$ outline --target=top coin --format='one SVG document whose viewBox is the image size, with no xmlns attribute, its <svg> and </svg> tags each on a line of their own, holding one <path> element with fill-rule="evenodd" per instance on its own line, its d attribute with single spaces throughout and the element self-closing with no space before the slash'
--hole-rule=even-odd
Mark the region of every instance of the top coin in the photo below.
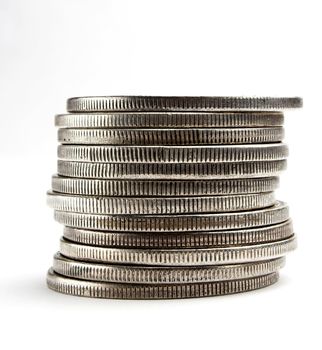
<svg viewBox="0 0 322 350">
<path fill-rule="evenodd" d="M 302 107 L 302 99 L 298 97 L 229 97 L 191 96 L 187 97 L 167 96 L 94 96 L 90 97 L 74 97 L 67 100 L 67 112 L 92 112 L 115 111 L 142 111 L 146 112 L 169 111 L 207 111 L 230 110 L 278 110 L 290 108 L 298 108 Z"/>
</svg>

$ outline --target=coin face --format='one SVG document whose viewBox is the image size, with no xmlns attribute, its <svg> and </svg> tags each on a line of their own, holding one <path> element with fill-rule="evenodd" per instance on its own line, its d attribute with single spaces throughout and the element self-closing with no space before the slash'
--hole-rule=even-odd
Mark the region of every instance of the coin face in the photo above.
<svg viewBox="0 0 322 350">
<path fill-rule="evenodd" d="M 285 257 L 263 261 L 240 264 L 209 266 L 181 267 L 141 266 L 108 264 L 104 264 L 85 262 L 71 259 L 63 256 L 59 253 L 54 256 L 53 269 L 56 273 L 64 276 L 84 280 L 118 283 L 149 284 L 173 284 L 190 283 L 211 282 L 241 279 L 265 275 L 278 271 L 285 263 Z"/>
<path fill-rule="evenodd" d="M 60 244 L 60 252 L 65 256 L 76 260 L 108 263 L 142 265 L 151 266 L 196 266 L 213 265 L 232 264 L 268 260 L 280 257 L 295 249 L 296 243 L 294 236 L 290 238 L 280 241 L 247 246 L 235 247 L 185 249 L 126 249 L 88 246 L 70 242 L 62 238 Z"/>
<path fill-rule="evenodd" d="M 254 97 L 250 98 L 246 97 L 197 97 L 191 96 L 187 97 L 149 96 L 98 96 L 96 97 L 75 97 L 67 100 L 67 108 L 68 112 L 90 112 L 113 111 L 122 111 L 126 112 L 131 111 L 142 111 L 146 112 L 165 111 L 212 111 L 231 110 L 235 111 L 242 110 L 279 110 L 289 108 L 298 108 L 302 106 L 302 99 L 298 97 L 282 97 L 278 98 L 270 97 Z"/>
<path fill-rule="evenodd" d="M 58 141 L 64 144 L 84 144 L 127 145 L 202 145 L 225 144 L 232 144 L 269 143 L 282 141 L 284 137 L 284 129 L 281 127 L 270 127 L 258 128 L 229 128 L 187 129 L 121 129 L 88 129 L 72 128 L 58 130 Z"/>
<path fill-rule="evenodd" d="M 169 128 L 235 128 L 258 127 L 276 127 L 284 125 L 284 117 L 282 112 L 276 111 L 248 111 L 238 112 L 235 111 L 231 112 L 153 112 L 144 113 L 130 112 L 113 112 L 97 113 L 93 112 L 87 113 L 81 113 L 61 114 L 55 116 L 55 126 L 62 128 L 90 128 L 94 129 L 99 128 Z"/>
<path fill-rule="evenodd" d="M 65 277 L 55 273 L 51 268 L 47 275 L 47 284 L 49 288 L 55 291 L 71 295 L 99 298 L 120 299 L 168 299 L 191 298 L 231 294 L 249 291 L 269 286 L 277 281 L 279 277 L 277 272 L 262 276 L 238 280 L 207 283 L 173 284 L 150 285 L 142 284 L 125 284 L 97 282 L 80 280 L 73 278 Z"/>
<path fill-rule="evenodd" d="M 108 247 L 127 248 L 157 248 L 161 249 L 176 248 L 199 248 L 222 247 L 236 246 L 258 244 L 283 240 L 290 238 L 293 234 L 293 226 L 291 220 L 278 224 L 253 228 L 216 231 L 168 232 L 135 232 L 118 232 L 90 230 L 74 228 L 67 226 L 64 229 L 64 237 L 68 240 L 73 242 L 87 245 Z"/>
</svg>

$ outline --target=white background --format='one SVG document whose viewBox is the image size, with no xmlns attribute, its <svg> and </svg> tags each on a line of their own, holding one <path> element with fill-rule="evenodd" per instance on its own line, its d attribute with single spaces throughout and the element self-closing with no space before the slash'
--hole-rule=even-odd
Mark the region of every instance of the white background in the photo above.
<svg viewBox="0 0 322 350">
<path fill-rule="evenodd" d="M 322 27 L 320 1 L 164 1 L 0 0 L 0 133 L 1 179 L 0 210 L 1 215 L 0 288 L 0 345 L 2 349 L 83 349 L 87 348 L 160 349 L 224 348 L 228 349 L 321 348 L 321 270 L 320 266 L 321 232 L 320 224 L 321 210 L 321 92 L 322 70 L 321 37 Z M 58 247 L 62 227 L 53 221 L 52 212 L 45 204 L 45 193 L 50 187 L 50 177 L 56 170 L 56 132 L 53 122 L 54 113 L 65 112 L 65 98 L 79 95 L 119 95 L 123 94 L 174 95 L 244 95 L 303 96 L 305 106 L 303 110 L 286 112 L 286 141 L 290 147 L 289 168 L 282 178 L 279 198 L 289 202 L 299 242 L 298 250 L 289 256 L 279 283 L 270 288 L 234 296 L 174 301 L 122 301 L 98 300 L 66 296 L 47 290 L 45 283 L 45 274 Z"/>
</svg>

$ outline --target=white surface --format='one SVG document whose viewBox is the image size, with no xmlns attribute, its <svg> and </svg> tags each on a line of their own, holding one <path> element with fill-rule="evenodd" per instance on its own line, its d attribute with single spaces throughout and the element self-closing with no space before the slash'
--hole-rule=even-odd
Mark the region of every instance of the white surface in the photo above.
<svg viewBox="0 0 322 350">
<path fill-rule="evenodd" d="M 0 94 L 1 215 L 0 344 L 2 349 L 61 349 L 110 348 L 170 349 L 214 348 L 223 349 L 320 348 L 321 281 L 320 272 L 321 227 L 319 223 L 321 216 L 321 84 L 322 78 L 321 31 L 322 27 L 320 1 L 112 1 L 62 1 L 27 1 L 1 0 L 0 5 Z M 289 202 L 299 242 L 298 250 L 288 257 L 286 266 L 277 285 L 260 291 L 225 297 L 172 301 L 112 301 L 70 297 L 49 291 L 45 285 L 45 274 L 58 247 L 62 227 L 53 221 L 52 212 L 45 204 L 45 191 L 50 188 L 50 179 L 56 168 L 56 131 L 53 125 L 54 113 L 64 112 L 66 98 L 72 95 L 105 95 L 134 94 L 167 95 L 298 95 L 304 97 L 305 108 L 300 112 L 286 112 L 286 139 L 291 151 L 288 170 L 282 177 L 279 198 Z"/>
</svg>

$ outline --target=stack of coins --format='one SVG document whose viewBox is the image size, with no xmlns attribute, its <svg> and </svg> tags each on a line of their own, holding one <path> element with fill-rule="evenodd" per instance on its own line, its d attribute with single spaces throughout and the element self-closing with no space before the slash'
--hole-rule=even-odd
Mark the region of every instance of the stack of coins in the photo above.
<svg viewBox="0 0 322 350">
<path fill-rule="evenodd" d="M 176 97 L 130 97 L 88 97 L 72 98 L 67 101 L 68 114 L 57 115 L 55 120 L 58 127 L 58 174 L 52 177 L 52 191 L 48 192 L 48 203 L 55 211 L 55 219 L 65 225 L 63 237 L 60 242 L 60 252 L 55 255 L 53 266 L 48 272 L 47 281 L 49 288 L 67 294 L 105 298 L 156 299 L 197 297 L 228 294 L 253 290 L 271 285 L 278 280 L 278 271 L 284 264 L 284 255 L 295 248 L 296 244 L 287 204 L 275 199 L 274 192 L 278 185 L 278 174 L 285 169 L 288 150 L 283 141 L 283 109 L 301 107 L 301 98 Z"/>
</svg>

